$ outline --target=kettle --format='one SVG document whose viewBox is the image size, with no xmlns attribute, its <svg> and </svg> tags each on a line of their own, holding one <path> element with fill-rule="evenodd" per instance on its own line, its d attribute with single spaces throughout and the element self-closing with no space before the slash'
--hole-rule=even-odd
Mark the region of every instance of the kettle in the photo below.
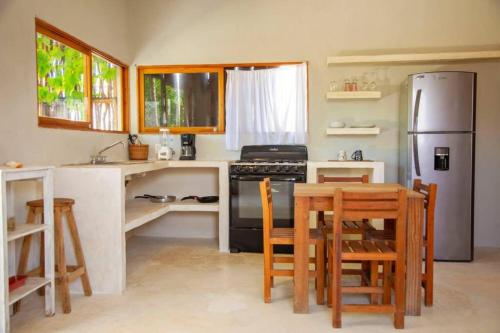
<svg viewBox="0 0 500 333">
<path fill-rule="evenodd" d="M 362 151 L 360 150 L 356 150 L 356 152 L 355 150 L 351 156 L 351 159 L 357 161 L 363 161 Z"/>
</svg>

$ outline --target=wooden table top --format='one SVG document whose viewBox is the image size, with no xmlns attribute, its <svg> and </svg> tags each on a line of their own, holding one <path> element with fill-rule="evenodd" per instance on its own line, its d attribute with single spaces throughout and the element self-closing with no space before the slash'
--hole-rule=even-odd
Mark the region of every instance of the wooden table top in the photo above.
<svg viewBox="0 0 500 333">
<path fill-rule="evenodd" d="M 424 198 L 424 195 L 407 188 L 399 184 L 393 183 L 371 183 L 367 184 L 355 183 L 295 183 L 294 188 L 294 197 L 323 197 L 332 196 L 336 189 L 339 188 L 346 191 L 361 191 L 365 192 L 386 191 L 396 191 L 400 189 L 408 189 L 408 197 L 417 198 Z"/>
</svg>

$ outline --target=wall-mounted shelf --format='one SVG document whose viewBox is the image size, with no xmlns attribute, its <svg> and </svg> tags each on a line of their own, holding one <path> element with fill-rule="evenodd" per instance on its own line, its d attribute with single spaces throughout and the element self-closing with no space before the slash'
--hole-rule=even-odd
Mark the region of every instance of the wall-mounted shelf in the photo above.
<svg viewBox="0 0 500 333">
<path fill-rule="evenodd" d="M 368 99 L 380 99 L 381 97 L 381 92 L 379 91 L 336 91 L 332 92 L 328 92 L 325 97 L 329 100 L 347 100 Z"/>
<path fill-rule="evenodd" d="M 492 50 L 490 51 L 477 51 L 455 52 L 423 53 L 410 53 L 390 54 L 368 55 L 336 56 L 331 56 L 327 58 L 327 65 L 352 64 L 364 64 L 387 63 L 412 63 L 435 62 L 469 61 L 473 60 L 477 60 L 500 59 L 500 50 Z"/>
<path fill-rule="evenodd" d="M 376 135 L 380 134 L 380 128 L 376 127 L 372 127 L 374 128 L 327 128 L 326 133 L 328 135 Z"/>
</svg>

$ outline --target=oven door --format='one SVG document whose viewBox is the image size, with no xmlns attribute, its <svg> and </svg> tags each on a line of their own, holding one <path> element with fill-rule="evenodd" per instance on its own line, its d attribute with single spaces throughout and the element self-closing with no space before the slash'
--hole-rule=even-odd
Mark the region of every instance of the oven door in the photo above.
<svg viewBox="0 0 500 333">
<path fill-rule="evenodd" d="M 262 207 L 260 195 L 259 184 L 265 177 L 270 177 L 273 200 L 273 221 L 274 227 L 293 227 L 294 211 L 294 196 L 293 198 L 294 183 L 305 183 L 305 175 L 277 175 L 271 176 L 265 175 L 231 175 L 230 189 L 231 195 L 231 219 L 230 224 L 231 228 L 255 228 L 262 229 Z"/>
</svg>

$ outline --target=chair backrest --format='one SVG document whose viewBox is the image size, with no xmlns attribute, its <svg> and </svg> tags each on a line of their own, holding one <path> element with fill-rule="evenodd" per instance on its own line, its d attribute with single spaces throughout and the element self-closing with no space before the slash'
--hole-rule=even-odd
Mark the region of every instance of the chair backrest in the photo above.
<svg viewBox="0 0 500 333">
<path fill-rule="evenodd" d="M 369 177 L 368 175 L 364 175 L 355 177 L 333 177 L 322 175 L 318 175 L 317 179 L 317 183 L 333 183 L 344 182 L 365 183 L 369 183 Z"/>
<path fill-rule="evenodd" d="M 342 225 L 342 221 L 351 219 L 364 220 L 376 218 L 385 219 L 394 219 L 396 230 L 396 246 L 400 252 L 405 250 L 401 248 L 405 245 L 406 233 L 407 201 L 407 189 L 400 189 L 396 191 L 360 191 L 356 192 L 350 191 L 344 191 L 341 189 L 336 189 L 334 195 L 334 221 L 333 232 L 334 240 L 338 241 L 341 239 Z"/>
<path fill-rule="evenodd" d="M 259 183 L 261 199 L 262 204 L 263 216 L 263 231 L 264 237 L 269 237 L 272 229 L 273 229 L 273 224 L 272 201 L 272 195 L 270 179 L 265 177 L 264 180 Z"/>
<path fill-rule="evenodd" d="M 424 207 L 426 210 L 426 225 L 429 225 L 429 222 L 434 222 L 435 209 L 436 205 L 437 191 L 437 184 L 433 183 L 426 184 L 422 183 L 421 179 L 414 179 L 413 186 L 413 190 L 422 194 L 425 196 L 424 201 Z"/>
</svg>

